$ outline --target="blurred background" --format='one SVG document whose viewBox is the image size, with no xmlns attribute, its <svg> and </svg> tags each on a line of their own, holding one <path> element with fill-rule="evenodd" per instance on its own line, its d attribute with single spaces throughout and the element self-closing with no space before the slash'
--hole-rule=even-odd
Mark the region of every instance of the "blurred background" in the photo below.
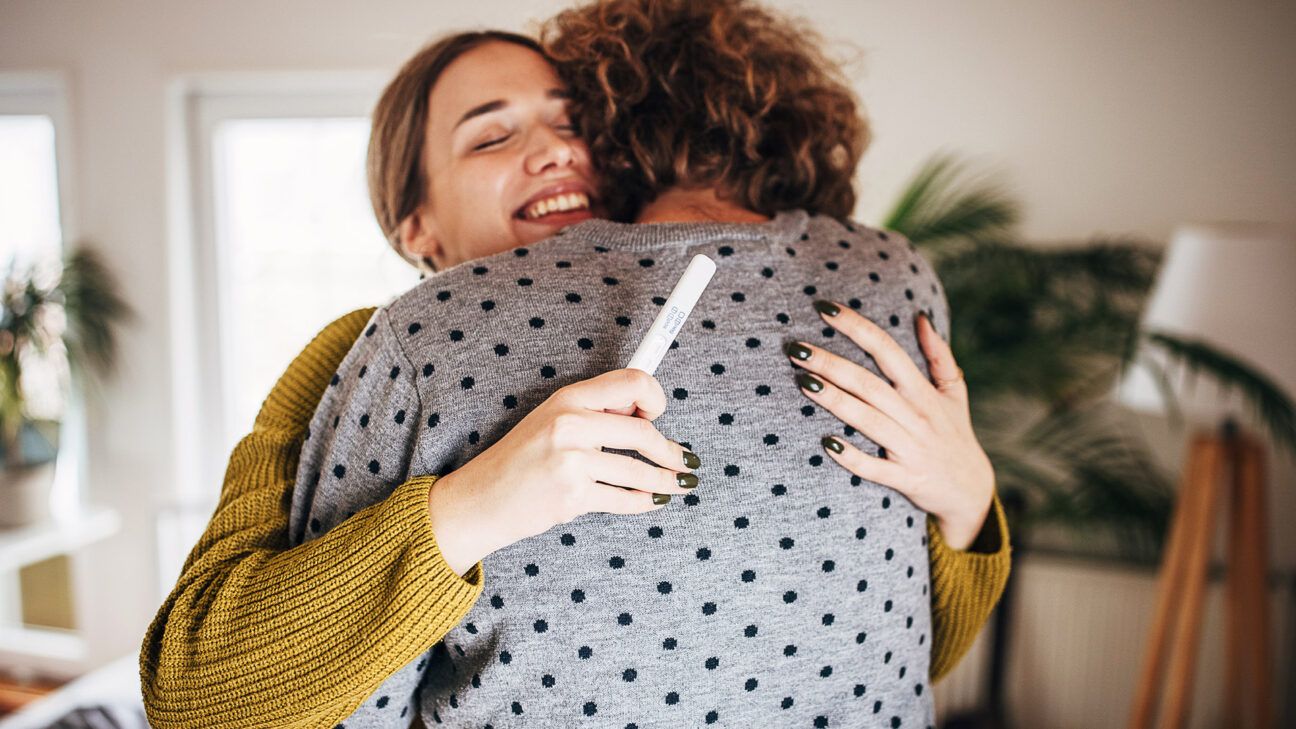
<svg viewBox="0 0 1296 729">
<path fill-rule="evenodd" d="M 1296 4 L 1253 0 L 1042 3 L 1019 0 L 898 2 L 769 2 L 813 20 L 847 67 L 875 132 L 858 172 L 858 221 L 906 232 L 937 264 L 953 310 L 953 344 L 969 381 L 977 430 L 992 457 L 1015 531 L 1013 579 L 994 617 L 954 674 L 933 688 L 945 726 L 1091 727 L 1125 725 L 1139 699 L 1151 636 L 1173 613 L 1158 614 L 1158 575 L 1186 482 L 1202 442 L 1230 418 L 1260 453 L 1259 511 L 1234 510 L 1240 491 L 1222 486 L 1196 513 L 1215 513 L 1203 570 L 1206 575 L 1185 727 L 1244 726 L 1228 696 L 1229 657 L 1254 633 L 1227 629 L 1229 595 L 1249 594 L 1266 603 L 1264 673 L 1241 683 L 1266 686 L 1272 725 L 1296 726 L 1293 619 L 1296 590 L 1296 434 L 1291 403 L 1296 365 Z M 400 64 L 431 38 L 449 30 L 496 27 L 526 32 L 568 3 L 298 0 L 0 0 L 0 262 L 8 273 L 0 331 L 0 422 L 0 717 L 0 726 L 45 726 L 74 707 L 138 695 L 137 657 L 144 632 L 212 512 L 230 450 L 291 358 L 325 323 L 358 306 L 380 305 L 418 279 L 383 240 L 368 204 L 363 171 L 370 108 Z M 1251 534 L 1264 560 L 1249 592 L 1229 590 L 1231 535 Z M 1171 592 L 1170 612 L 1192 587 Z"/>
</svg>

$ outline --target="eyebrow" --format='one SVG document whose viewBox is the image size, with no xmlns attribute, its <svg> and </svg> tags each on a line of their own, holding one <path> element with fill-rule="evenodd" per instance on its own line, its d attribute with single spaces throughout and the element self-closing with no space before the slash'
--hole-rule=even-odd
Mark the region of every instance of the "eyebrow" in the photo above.
<svg viewBox="0 0 1296 729">
<path fill-rule="evenodd" d="M 481 104 L 467 111 L 456 123 L 453 129 L 457 129 L 462 124 L 475 117 L 501 110 L 507 106 L 507 101 L 500 99 Z M 546 97 L 550 99 L 559 99 L 566 100 L 570 98 L 570 94 L 566 90 L 558 88 L 552 88 L 546 91 Z"/>
</svg>

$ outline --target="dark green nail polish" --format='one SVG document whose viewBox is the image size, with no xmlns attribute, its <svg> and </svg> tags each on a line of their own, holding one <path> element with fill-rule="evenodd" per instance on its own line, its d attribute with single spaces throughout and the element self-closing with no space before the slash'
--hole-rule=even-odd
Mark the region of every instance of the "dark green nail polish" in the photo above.
<svg viewBox="0 0 1296 729">
<path fill-rule="evenodd" d="M 685 474 L 681 473 L 677 475 L 677 485 L 682 488 L 687 488 L 689 489 L 696 488 L 699 482 L 697 476 L 693 474 Z"/>
<path fill-rule="evenodd" d="M 814 307 L 820 312 L 829 316 L 836 316 L 840 311 L 839 307 L 831 302 L 824 300 L 818 300 L 814 302 Z"/>
<path fill-rule="evenodd" d="M 671 500 L 671 494 L 666 494 L 654 493 L 652 500 L 655 505 L 661 505 L 669 503 Z"/>
<path fill-rule="evenodd" d="M 844 451 L 844 447 L 841 442 L 830 436 L 826 436 L 821 441 L 824 447 L 834 452 L 839 454 Z"/>
<path fill-rule="evenodd" d="M 785 350 L 786 354 L 791 357 L 802 361 L 806 361 L 810 359 L 812 355 L 812 350 L 798 342 L 792 342 L 786 345 Z"/>
<path fill-rule="evenodd" d="M 694 469 L 700 467 L 700 460 L 696 454 L 686 450 L 683 453 L 683 460 L 687 468 Z"/>
<path fill-rule="evenodd" d="M 819 380 L 807 373 L 801 372 L 796 377 L 798 384 L 803 388 L 816 393 L 822 391 L 823 387 L 823 383 Z"/>
</svg>

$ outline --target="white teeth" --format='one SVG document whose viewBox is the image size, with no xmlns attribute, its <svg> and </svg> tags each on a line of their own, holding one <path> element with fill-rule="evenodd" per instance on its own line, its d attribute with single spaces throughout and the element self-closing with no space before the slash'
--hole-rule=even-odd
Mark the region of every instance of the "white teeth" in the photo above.
<svg viewBox="0 0 1296 729">
<path fill-rule="evenodd" d="M 529 219 L 535 219 L 553 212 L 566 211 L 577 209 L 586 209 L 590 206 L 588 196 L 582 193 L 568 193 L 557 195 L 537 202 L 528 207 L 525 212 L 525 216 Z"/>
</svg>

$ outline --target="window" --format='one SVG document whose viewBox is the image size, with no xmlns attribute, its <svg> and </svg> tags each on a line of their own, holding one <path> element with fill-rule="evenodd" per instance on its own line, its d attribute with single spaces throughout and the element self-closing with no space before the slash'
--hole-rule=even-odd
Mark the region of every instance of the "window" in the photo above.
<svg viewBox="0 0 1296 729">
<path fill-rule="evenodd" d="M 329 77 L 303 75 L 189 81 L 177 98 L 187 162 L 181 180 L 188 189 L 186 225 L 178 241 L 189 267 L 177 279 L 193 283 L 174 289 L 176 298 L 188 300 L 193 326 L 177 328 L 178 338 L 189 340 L 191 357 L 177 359 L 177 377 L 190 396 L 178 398 L 181 433 L 198 465 L 180 479 L 180 494 L 208 502 L 217 495 L 228 457 L 237 440 L 248 432 L 267 393 L 295 355 L 325 324 L 356 308 L 381 305 L 418 282 L 418 272 L 393 251 L 382 236 L 370 206 L 364 172 L 370 112 L 382 79 L 336 75 Z"/>
<path fill-rule="evenodd" d="M 69 137 L 65 82 L 58 73 L 0 72 L 0 276 L 7 274 L 11 263 L 22 269 L 32 265 L 44 267 L 53 275 L 64 249 L 64 241 L 71 238 L 69 209 L 67 155 L 63 145 Z M 62 413 L 58 456 L 50 508 L 56 517 L 68 517 L 79 510 L 82 499 L 84 452 L 84 416 L 75 389 L 70 400 L 63 404 L 54 379 L 43 382 L 33 378 L 25 383 L 34 390 L 31 394 L 35 408 L 49 414 Z"/>
<path fill-rule="evenodd" d="M 54 122 L 50 115 L 0 114 L 0 261 L 7 267 L 12 261 L 22 268 L 56 259 L 61 249 L 62 238 L 59 208 Z"/>
<path fill-rule="evenodd" d="M 54 468 L 50 507 L 55 521 L 12 533 L 0 551 L 0 651 L 16 666 L 38 669 L 49 665 L 65 671 L 70 662 L 84 662 L 89 654 L 89 639 L 76 631 L 80 618 L 72 607 L 75 592 L 84 589 L 83 579 L 68 571 L 67 561 L 59 556 L 109 535 L 117 529 L 117 516 L 109 510 L 83 508 L 82 489 L 85 479 L 85 420 L 75 386 L 70 399 L 63 399 L 58 376 L 40 377 L 48 371 L 38 367 L 26 369 L 23 382 L 31 415 L 60 418 L 58 453 Z M 35 266 L 39 275 L 55 277 L 66 240 L 72 240 L 67 190 L 68 168 L 65 142 L 69 138 L 65 80 L 57 73 L 0 72 L 0 275 L 7 274 L 12 264 L 20 273 Z M 33 599 L 29 583 L 42 585 L 39 599 Z"/>
<path fill-rule="evenodd" d="M 230 119 L 217 124 L 212 140 L 215 243 L 220 257 L 219 301 L 222 320 L 222 364 L 227 393 L 226 433 L 232 438 L 248 431 L 267 392 L 299 349 L 328 321 L 358 307 L 380 305 L 417 282 L 417 272 L 387 246 L 370 207 L 364 175 L 364 160 L 369 131 L 367 118 L 297 119 Z"/>
</svg>

